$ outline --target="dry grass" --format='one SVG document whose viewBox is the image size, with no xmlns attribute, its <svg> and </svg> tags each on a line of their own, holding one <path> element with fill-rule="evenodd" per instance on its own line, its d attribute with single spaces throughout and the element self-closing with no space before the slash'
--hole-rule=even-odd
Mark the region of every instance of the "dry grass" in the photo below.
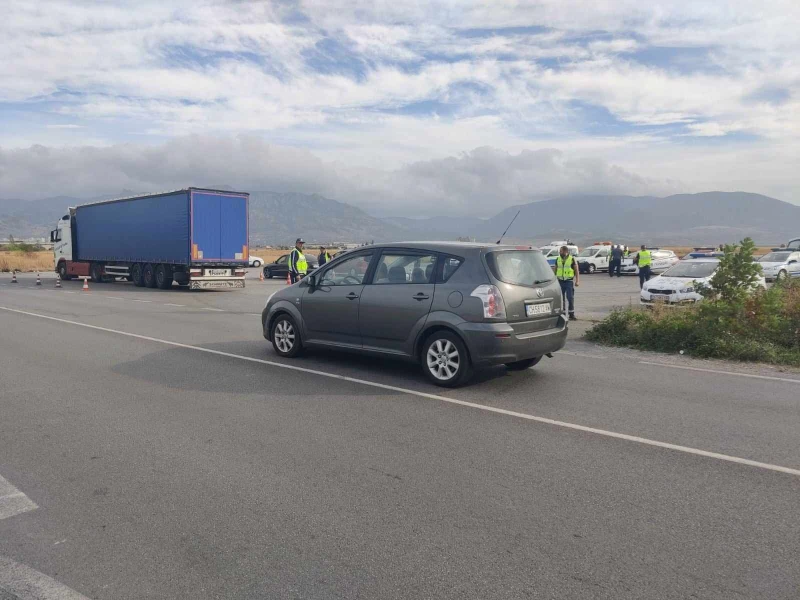
<svg viewBox="0 0 800 600">
<path fill-rule="evenodd" d="M 9 272 L 13 270 L 20 272 L 46 272 L 54 270 L 54 261 L 52 251 L 29 252 L 31 253 L 12 251 L 14 252 L 0 251 L 0 272 Z"/>
</svg>

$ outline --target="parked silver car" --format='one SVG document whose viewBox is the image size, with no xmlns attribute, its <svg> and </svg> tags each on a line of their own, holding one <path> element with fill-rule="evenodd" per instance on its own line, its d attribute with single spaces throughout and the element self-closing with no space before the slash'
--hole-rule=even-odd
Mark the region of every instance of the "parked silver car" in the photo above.
<svg viewBox="0 0 800 600">
<path fill-rule="evenodd" d="M 402 243 L 371 246 L 345 253 L 300 282 L 271 295 L 262 313 L 263 334 L 280 356 L 295 357 L 306 347 L 327 347 L 401 358 L 418 362 L 429 379 L 438 386 L 453 387 L 467 382 L 474 368 L 503 364 L 513 370 L 527 369 L 565 345 L 568 324 L 563 312 L 560 287 L 542 252 L 533 248 L 480 244 L 433 242 L 429 243 Z"/>
</svg>

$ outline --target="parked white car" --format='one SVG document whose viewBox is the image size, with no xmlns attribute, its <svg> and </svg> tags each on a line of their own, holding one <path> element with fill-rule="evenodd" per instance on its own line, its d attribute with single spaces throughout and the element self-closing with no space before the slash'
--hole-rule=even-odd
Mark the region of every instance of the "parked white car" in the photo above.
<svg viewBox="0 0 800 600">
<path fill-rule="evenodd" d="M 780 249 L 773 249 L 773 251 L 759 258 L 763 273 L 766 281 L 773 281 L 791 277 L 795 278 L 800 276 L 800 251 L 796 251 Z"/>
<path fill-rule="evenodd" d="M 680 258 L 671 250 L 663 250 L 660 249 L 651 251 L 651 273 L 662 273 L 680 261 Z M 634 257 L 639 253 L 636 252 L 623 259 L 621 268 L 620 270 L 622 274 L 627 274 L 638 275 L 639 270 L 637 265 L 634 264 Z"/>
<path fill-rule="evenodd" d="M 250 256 L 249 259 L 249 266 L 252 267 L 257 268 L 261 267 L 264 263 L 264 259 L 256 256 Z"/>
<path fill-rule="evenodd" d="M 645 283 L 641 291 L 640 303 L 644 305 L 652 305 L 656 303 L 662 303 L 669 306 L 688 305 L 694 304 L 703 300 L 703 296 L 698 293 L 698 284 L 710 285 L 711 279 L 719 266 L 719 259 L 713 258 L 699 258 L 679 261 L 664 273 L 651 279 Z M 766 282 L 761 276 L 755 287 L 766 288 Z"/>
<path fill-rule="evenodd" d="M 592 273 L 609 270 L 610 253 L 612 246 L 609 242 L 602 244 L 597 244 L 587 247 L 577 254 L 576 258 L 581 273 Z"/>
</svg>

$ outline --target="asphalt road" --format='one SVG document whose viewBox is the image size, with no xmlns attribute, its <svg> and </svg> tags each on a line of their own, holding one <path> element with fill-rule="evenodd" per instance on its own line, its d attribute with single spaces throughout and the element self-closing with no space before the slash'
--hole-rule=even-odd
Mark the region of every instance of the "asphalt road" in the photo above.
<svg viewBox="0 0 800 600">
<path fill-rule="evenodd" d="M 282 284 L 252 280 L 243 291 L 197 293 L 140 289 L 124 283 L 96 285 L 87 294 L 75 281 L 56 291 L 49 275 L 38 288 L 28 274 L 14 287 L 3 274 L 0 287 L 0 598 L 99 598 L 798 598 L 800 591 L 800 378 L 790 373 L 719 366 L 601 348 L 571 338 L 566 351 L 522 374 L 491 369 L 466 388 L 445 392 L 428 384 L 413 365 L 328 353 L 313 353 L 289 362 L 276 356 L 260 335 L 260 311 L 269 292 Z M 598 315 L 638 289 L 634 278 L 615 281 L 601 275 L 584 277 L 578 300 Z M 30 504 L 11 515 L 3 506 L 24 496 Z"/>
</svg>

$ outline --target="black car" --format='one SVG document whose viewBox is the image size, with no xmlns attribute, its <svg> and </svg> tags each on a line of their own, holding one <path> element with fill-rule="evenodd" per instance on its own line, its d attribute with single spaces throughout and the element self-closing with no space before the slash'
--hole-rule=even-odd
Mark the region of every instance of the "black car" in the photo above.
<svg viewBox="0 0 800 600">
<path fill-rule="evenodd" d="M 288 271 L 288 264 L 289 254 L 286 254 L 279 257 L 275 262 L 268 264 L 263 267 L 263 273 L 265 278 L 274 278 L 272 277 L 286 278 Z M 319 267 L 317 257 L 307 254 L 305 254 L 308 265 L 308 272 L 309 274 Z"/>
</svg>

